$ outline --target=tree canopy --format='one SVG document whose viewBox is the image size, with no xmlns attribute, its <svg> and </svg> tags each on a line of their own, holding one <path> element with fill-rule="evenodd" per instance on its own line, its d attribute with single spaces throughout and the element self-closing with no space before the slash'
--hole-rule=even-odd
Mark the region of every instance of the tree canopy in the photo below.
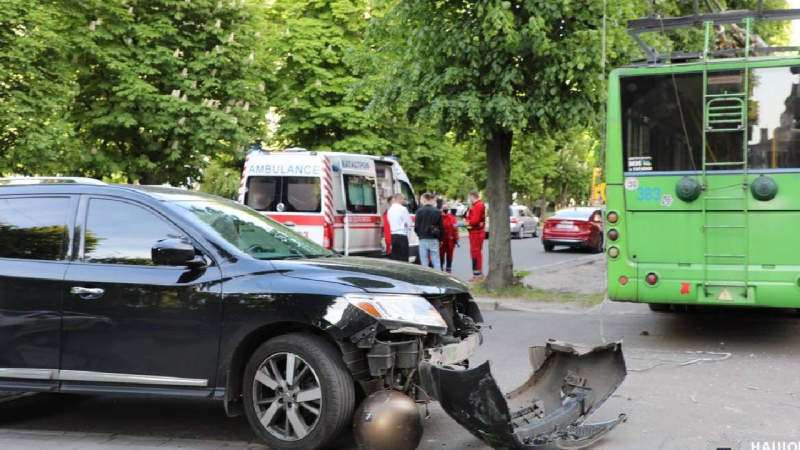
<svg viewBox="0 0 800 450">
<path fill-rule="evenodd" d="M 186 183 L 187 178 L 200 178 L 205 162 L 204 156 L 236 153 L 261 133 L 267 106 L 267 85 L 272 83 L 265 68 L 259 29 L 263 26 L 263 9 L 249 1 L 159 0 L 144 3 L 100 0 L 26 1 L 12 0 L 12 15 L 4 15 L 4 37 L 9 29 L 21 35 L 10 44 L 20 50 L 3 54 L 18 85 L 31 86 L 26 98 L 16 88 L 16 107 L 12 105 L 11 119 L 23 123 L 13 141 L 4 138 L 4 146 L 15 151 L 12 161 L 6 160 L 2 172 L 33 173 L 45 170 L 100 177 L 123 172 L 128 181 Z M 45 153 L 58 154 L 63 148 L 61 166 L 44 167 L 34 161 Z M 26 131 L 52 127 L 48 132 L 34 135 Z M 27 70 L 43 61 L 42 70 Z M 38 105 L 46 114 L 32 112 Z M 10 133 L 4 125 L 4 136 Z"/>
</svg>

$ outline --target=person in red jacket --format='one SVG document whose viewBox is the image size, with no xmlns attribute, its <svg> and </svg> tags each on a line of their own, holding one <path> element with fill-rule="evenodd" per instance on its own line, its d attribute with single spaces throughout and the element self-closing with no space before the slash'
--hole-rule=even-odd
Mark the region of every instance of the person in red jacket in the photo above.
<svg viewBox="0 0 800 450">
<path fill-rule="evenodd" d="M 469 194 L 469 198 L 470 208 L 467 213 L 466 218 L 466 227 L 469 232 L 470 252 L 472 260 L 473 276 L 468 282 L 482 281 L 484 278 L 482 269 L 483 257 L 483 244 L 485 236 L 486 209 L 477 191 L 473 190 Z"/>
<path fill-rule="evenodd" d="M 460 239 L 457 220 L 456 216 L 451 213 L 447 203 L 442 205 L 442 219 L 443 229 L 442 238 L 440 244 L 440 249 L 441 267 L 448 273 L 452 273 L 452 262 L 454 249 Z"/>
<path fill-rule="evenodd" d="M 392 251 L 392 244 L 391 229 L 390 224 L 388 218 L 388 211 L 394 202 L 394 196 L 390 196 L 387 200 L 387 205 L 386 209 L 383 214 L 383 220 L 384 238 L 386 249 L 387 255 L 391 255 Z"/>
</svg>

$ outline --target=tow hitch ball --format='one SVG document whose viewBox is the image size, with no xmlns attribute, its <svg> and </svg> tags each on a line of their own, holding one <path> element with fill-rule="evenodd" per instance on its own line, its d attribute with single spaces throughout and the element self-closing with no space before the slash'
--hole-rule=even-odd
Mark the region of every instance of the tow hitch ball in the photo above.
<svg viewBox="0 0 800 450">
<path fill-rule="evenodd" d="M 545 347 L 532 347 L 529 352 L 534 374 L 521 386 L 504 396 L 490 372 L 488 361 L 477 368 L 465 370 L 453 367 L 439 367 L 424 362 L 420 367 L 421 382 L 424 389 L 439 402 L 448 415 L 475 436 L 494 449 L 503 450 L 527 449 L 554 443 L 561 449 L 582 448 L 595 443 L 627 418 L 624 414 L 608 422 L 586 425 L 585 420 L 593 413 L 615 392 L 627 374 L 620 341 L 596 347 L 588 347 L 549 340 Z"/>
</svg>

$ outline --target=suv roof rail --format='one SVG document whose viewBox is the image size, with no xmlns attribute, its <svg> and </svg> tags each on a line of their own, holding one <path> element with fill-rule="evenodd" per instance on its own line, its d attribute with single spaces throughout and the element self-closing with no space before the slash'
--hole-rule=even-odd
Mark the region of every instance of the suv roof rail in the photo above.
<svg viewBox="0 0 800 450">
<path fill-rule="evenodd" d="M 50 184 L 71 184 L 94 185 L 108 185 L 102 181 L 96 179 L 85 177 L 11 177 L 9 178 L 0 178 L 0 186 L 25 185 Z"/>
</svg>

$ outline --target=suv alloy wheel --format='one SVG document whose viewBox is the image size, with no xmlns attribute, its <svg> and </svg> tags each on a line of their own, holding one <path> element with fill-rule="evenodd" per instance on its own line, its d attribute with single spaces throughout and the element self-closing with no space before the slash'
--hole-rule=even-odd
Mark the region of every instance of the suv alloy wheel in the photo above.
<svg viewBox="0 0 800 450">
<path fill-rule="evenodd" d="M 244 376 L 244 404 L 247 418 L 253 430 L 274 450 L 318 449 L 342 434 L 352 419 L 355 406 L 355 394 L 354 383 L 337 349 L 323 338 L 306 334 L 288 334 L 271 339 L 256 350 L 247 365 Z"/>
</svg>

